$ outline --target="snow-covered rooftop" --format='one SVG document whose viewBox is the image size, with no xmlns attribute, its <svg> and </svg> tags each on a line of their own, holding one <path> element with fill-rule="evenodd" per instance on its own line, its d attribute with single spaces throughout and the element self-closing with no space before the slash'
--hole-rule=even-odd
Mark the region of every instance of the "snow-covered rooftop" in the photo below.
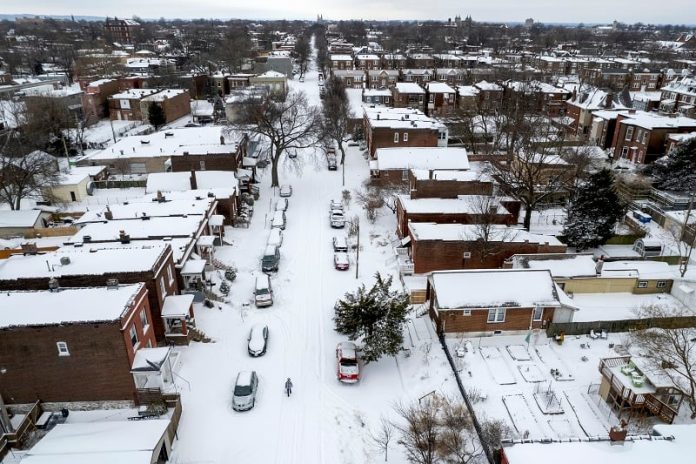
<svg viewBox="0 0 696 464">
<path fill-rule="evenodd" d="M 5 228 L 18 228 L 33 227 L 38 220 L 42 212 L 41 210 L 0 210 L 0 229 Z"/>
<path fill-rule="evenodd" d="M 396 89 L 399 93 L 406 94 L 425 94 L 425 90 L 421 86 L 416 83 L 406 82 L 396 82 Z"/>
<path fill-rule="evenodd" d="M 165 89 L 153 94 L 148 96 L 142 99 L 143 102 L 161 102 L 170 98 L 172 98 L 185 93 L 188 93 L 188 91 L 183 89 Z"/>
<path fill-rule="evenodd" d="M 652 261 L 632 260 L 630 261 L 610 261 L 603 264 L 601 273 L 602 277 L 636 277 L 646 279 L 674 279 L 675 273 L 666 262 Z"/>
<path fill-rule="evenodd" d="M 73 185 L 78 184 L 88 178 L 96 176 L 107 168 L 104 166 L 83 166 L 79 167 L 71 167 L 69 171 L 61 174 L 57 181 L 57 185 Z"/>
<path fill-rule="evenodd" d="M 36 278 L 57 277 L 72 275 L 98 275 L 110 273 L 144 272 L 152 269 L 167 249 L 164 243 L 160 246 L 153 247 L 102 249 L 94 249 L 85 247 L 77 248 L 66 247 L 43 255 L 16 255 L 4 260 L 0 260 L 0 280 L 12 280 L 26 278 Z M 61 258 L 69 258 L 69 264 L 61 264 Z"/>
<path fill-rule="evenodd" d="M 467 224 L 418 223 L 410 222 L 409 227 L 412 236 L 417 240 L 471 241 L 474 241 L 480 238 L 480 229 L 477 225 Z M 563 245 L 556 237 L 547 235 L 535 234 L 529 232 L 523 229 L 501 226 L 492 226 L 489 232 L 489 240 L 493 241 L 514 242 L 520 243 L 524 242 L 544 244 L 559 246 Z"/>
<path fill-rule="evenodd" d="M 197 216 L 206 215 L 215 199 L 204 196 L 199 199 L 184 200 L 168 199 L 165 194 L 166 201 L 161 202 L 153 201 L 146 197 L 144 197 L 138 201 L 130 201 L 126 203 L 110 205 L 98 208 L 88 211 L 74 223 L 76 224 L 83 224 L 107 221 L 106 214 L 110 211 L 113 220 L 143 220 L 142 218 L 148 218 L 192 215 Z"/>
<path fill-rule="evenodd" d="M 65 288 L 55 292 L 47 291 L 13 291 L 0 293 L 0 328 L 31 326 L 53 325 L 67 323 L 110 321 L 118 320 L 121 316 L 131 305 L 135 297 L 145 284 L 138 284 L 121 285 L 117 288 L 96 287 L 84 288 Z"/>
<path fill-rule="evenodd" d="M 141 99 L 154 94 L 159 91 L 156 89 L 129 89 L 122 92 L 114 94 L 109 97 L 111 99 Z"/>
<path fill-rule="evenodd" d="M 416 109 L 406 108 L 376 107 L 364 107 L 364 113 L 368 120 L 371 127 L 382 127 L 402 129 L 416 129 L 420 128 L 431 129 L 444 129 L 446 125 L 435 119 L 427 116 L 421 111 Z"/>
<path fill-rule="evenodd" d="M 181 295 L 170 295 L 165 298 L 162 313 L 162 317 L 182 317 L 189 314 L 189 310 L 193 302 L 194 296 L 191 294 L 183 294 Z"/>
<path fill-rule="evenodd" d="M 442 82 L 428 82 L 426 85 L 429 92 L 434 93 L 455 93 L 455 90 L 447 84 Z"/>
<path fill-rule="evenodd" d="M 566 257 L 555 255 L 541 255 L 518 255 L 513 258 L 513 268 L 525 269 L 546 270 L 550 271 L 553 277 L 559 278 L 580 277 L 596 277 L 596 264 L 591 255 L 569 255 Z"/>
<path fill-rule="evenodd" d="M 552 306 L 556 306 L 560 304 L 550 272 L 543 270 L 468 270 L 466 271 L 437 271 L 432 273 L 431 280 L 440 309 L 475 308 L 482 308 L 502 306 L 530 307 L 537 304 Z"/>
<path fill-rule="evenodd" d="M 397 198 L 404 210 L 409 213 L 414 214 L 480 214 L 483 206 L 490 204 L 490 197 L 474 195 L 462 195 L 455 199 L 428 198 L 412 199 L 407 195 L 398 195 Z M 508 212 L 499 202 L 495 202 L 498 214 L 504 214 Z"/>
<path fill-rule="evenodd" d="M 87 225 L 70 238 L 70 242 L 83 242 L 86 235 L 90 237 L 92 241 L 119 241 L 119 231 L 124 231 L 132 240 L 141 239 L 168 237 L 176 238 L 194 237 L 203 220 L 202 216 L 177 217 L 169 216 L 167 217 L 153 217 L 148 220 L 114 220 L 103 223 L 92 223 Z"/>
<path fill-rule="evenodd" d="M 680 116 L 664 116 L 659 114 L 642 111 L 637 111 L 633 112 L 621 112 L 620 114 L 626 118 L 621 120 L 621 124 L 629 124 L 647 129 L 664 128 L 680 128 L 687 127 L 696 128 L 696 119 Z"/>
<path fill-rule="evenodd" d="M 184 191 L 191 190 L 191 172 L 169 172 L 167 173 L 153 173 L 148 175 L 146 190 L 147 193 L 178 191 Z M 232 171 L 209 171 L 196 171 L 195 175 L 197 188 L 205 190 L 210 189 L 228 189 L 233 192 L 238 187 L 238 180 Z"/>
<path fill-rule="evenodd" d="M 440 170 L 420 169 L 413 169 L 412 167 L 411 171 L 414 177 L 419 180 L 430 180 L 447 181 L 470 182 L 477 181 L 484 182 L 491 182 L 492 178 L 486 173 L 475 169 L 451 170 Z M 468 166 L 473 167 L 471 163 Z"/>
<path fill-rule="evenodd" d="M 381 148 L 376 150 L 375 155 L 379 170 L 429 169 L 448 169 L 465 170 L 469 168 L 469 164 L 466 149 L 462 148 L 446 147 L 405 147 L 403 148 Z"/>
</svg>

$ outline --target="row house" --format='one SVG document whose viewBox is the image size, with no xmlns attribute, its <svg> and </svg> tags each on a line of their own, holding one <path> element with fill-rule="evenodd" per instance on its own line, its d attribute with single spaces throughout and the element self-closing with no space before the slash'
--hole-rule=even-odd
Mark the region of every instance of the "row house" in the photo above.
<svg viewBox="0 0 696 464">
<path fill-rule="evenodd" d="M 0 395 L 9 403 L 57 402 L 135 400 L 137 388 L 130 370 L 139 349 L 157 347 L 146 285 L 139 283 L 126 285 L 110 285 L 106 287 L 69 288 L 35 291 L 12 291 L 0 293 L 0 364 L 3 368 Z"/>
<path fill-rule="evenodd" d="M 478 91 L 479 104 L 482 109 L 491 109 L 499 107 L 502 102 L 504 95 L 504 89 L 501 85 L 483 80 L 474 84 L 474 86 Z"/>
<path fill-rule="evenodd" d="M 426 112 L 429 116 L 437 116 L 441 117 L 445 116 L 449 116 L 453 114 L 456 108 L 456 91 L 451 87 L 445 83 L 439 82 L 428 82 L 426 85 L 426 97 L 427 101 Z"/>
<path fill-rule="evenodd" d="M 367 86 L 372 89 L 392 89 L 397 83 L 399 79 L 399 71 L 394 69 L 373 69 L 367 71 Z"/>
<path fill-rule="evenodd" d="M 428 82 L 434 79 L 434 73 L 432 69 L 422 68 L 411 68 L 407 69 L 401 69 L 401 82 L 412 82 L 424 86 Z"/>
<path fill-rule="evenodd" d="M 473 114 L 479 111 L 480 107 L 480 90 L 476 87 L 472 85 L 461 85 L 457 87 L 458 106 L 464 113 Z"/>
<path fill-rule="evenodd" d="M 565 102 L 566 108 L 566 114 L 570 121 L 569 126 L 579 135 L 588 134 L 592 126 L 592 113 L 598 110 L 626 110 L 631 102 L 623 102 L 616 99 L 613 93 L 604 91 L 599 89 L 590 89 L 588 90 L 579 92 Z"/>
<path fill-rule="evenodd" d="M 423 53 L 415 53 L 407 55 L 407 61 L 408 65 L 417 68 L 433 68 L 435 65 L 435 61 L 432 55 L 427 54 Z"/>
<path fill-rule="evenodd" d="M 678 112 L 686 116 L 696 116 L 696 78 L 690 77 L 683 77 L 670 82 L 662 88 L 662 100 L 660 104 L 660 110 L 668 112 Z"/>
<path fill-rule="evenodd" d="M 335 40 L 329 42 L 328 47 L 328 51 L 332 54 L 351 54 L 353 51 L 353 44 L 344 40 Z"/>
<path fill-rule="evenodd" d="M 360 70 L 344 69 L 332 69 L 331 74 L 341 80 L 347 88 L 363 88 L 365 83 L 366 76 L 364 71 Z"/>
<path fill-rule="evenodd" d="M 416 170 L 461 171 L 470 169 L 466 149 L 450 147 L 401 147 L 399 148 L 383 148 L 377 149 L 374 160 L 370 162 L 370 174 L 384 183 L 396 184 L 405 183 L 409 180 L 409 171 Z"/>
<path fill-rule="evenodd" d="M 381 61 L 378 55 L 372 54 L 359 54 L 355 56 L 355 68 L 363 70 L 371 70 L 380 69 L 381 65 Z"/>
<path fill-rule="evenodd" d="M 455 199 L 462 195 L 476 195 L 491 196 L 496 192 L 496 185 L 491 176 L 486 173 L 487 168 L 447 169 L 434 169 L 431 165 L 423 169 L 411 168 L 408 172 L 409 190 L 411 199 L 428 198 L 446 198 Z"/>
<path fill-rule="evenodd" d="M 526 333 L 531 329 L 543 329 L 553 322 L 571 322 L 576 309 L 561 302 L 571 300 L 555 285 L 549 272 L 542 270 L 455 270 L 434 272 L 428 277 L 427 288 L 427 301 L 430 316 L 436 325 L 438 332 L 447 334 L 458 333 L 474 336 L 487 336 L 502 333 Z"/>
<path fill-rule="evenodd" d="M 369 105 L 376 105 L 391 106 L 392 94 L 391 90 L 384 88 L 386 89 L 362 89 L 362 102 Z"/>
<path fill-rule="evenodd" d="M 425 90 L 418 84 L 410 82 L 397 82 L 393 89 L 393 106 L 399 108 L 411 108 L 423 111 L 425 110 Z"/>
<path fill-rule="evenodd" d="M 435 80 L 446 83 L 451 86 L 463 85 L 466 79 L 466 75 L 464 71 L 460 69 L 452 68 L 435 68 Z"/>
<path fill-rule="evenodd" d="M 129 89 L 129 90 L 113 94 L 108 97 L 109 111 L 110 120 L 143 121 L 143 116 L 141 110 L 141 100 L 158 92 L 158 89 Z"/>
<path fill-rule="evenodd" d="M 613 69 L 601 69 L 589 68 L 582 71 L 581 77 L 585 83 L 599 87 L 608 87 L 616 89 L 620 89 L 627 86 L 629 90 L 636 91 L 642 89 L 646 89 L 652 91 L 660 89 L 663 83 L 664 75 L 661 70 L 651 70 L 647 69 L 639 70 Z"/>
<path fill-rule="evenodd" d="M 141 107 L 140 111 L 144 122 L 149 120 L 149 108 L 153 105 L 160 107 L 163 111 L 165 124 L 170 123 L 191 113 L 191 100 L 187 89 L 164 89 L 141 99 L 140 103 Z"/>
<path fill-rule="evenodd" d="M 458 68 L 462 67 L 463 63 L 462 57 L 457 55 L 449 54 L 434 54 L 433 57 L 435 66 L 445 68 Z"/>
<path fill-rule="evenodd" d="M 542 82 L 536 81 L 526 82 L 512 81 L 508 81 L 503 84 L 507 92 L 518 92 L 523 93 L 531 97 L 535 103 L 535 109 L 551 117 L 561 116 L 565 114 L 565 102 L 571 95 L 570 91 Z"/>
<path fill-rule="evenodd" d="M 482 228 L 471 224 L 453 224 L 419 223 L 411 222 L 409 226 L 408 236 L 410 240 L 407 246 L 408 252 L 416 274 L 426 274 L 434 271 L 464 269 L 492 269 L 501 268 L 506 259 L 518 254 L 565 253 L 567 247 L 555 237 L 530 233 L 524 230 L 503 226 L 493 226 L 486 230 L 486 243 L 482 243 Z"/>
<path fill-rule="evenodd" d="M 332 54 L 329 58 L 329 68 L 333 70 L 350 70 L 354 69 L 354 64 L 352 56 L 347 54 Z"/>
<path fill-rule="evenodd" d="M 407 65 L 407 57 L 401 54 L 384 54 L 381 58 L 382 68 L 387 69 L 399 70 L 405 68 Z"/>
<path fill-rule="evenodd" d="M 673 115 L 665 116 L 653 113 L 632 111 L 621 112 L 617 117 L 614 136 L 612 144 L 614 160 L 625 159 L 637 164 L 647 164 L 666 154 L 667 137 L 671 134 L 688 133 L 696 131 L 696 119 Z"/>
<path fill-rule="evenodd" d="M 109 116 L 109 109 L 108 98 L 113 95 L 119 92 L 120 86 L 118 79 L 100 79 L 88 83 L 83 87 L 82 102 L 85 115 L 89 117 L 103 118 Z"/>
<path fill-rule="evenodd" d="M 119 248 L 96 250 L 66 247 L 52 253 L 14 256 L 0 263 L 0 290 L 5 291 L 34 290 L 48 290 L 52 288 L 70 288 L 92 286 L 105 286 L 110 282 L 115 281 L 121 284 L 133 284 L 143 282 L 148 291 L 148 304 L 153 316 L 152 324 L 156 340 L 164 340 L 165 334 L 161 313 L 166 297 L 179 293 L 178 281 L 173 259 L 173 253 L 169 244 L 164 243 L 159 247 L 125 249 Z"/>
<path fill-rule="evenodd" d="M 255 75 L 248 73 L 235 73 L 227 76 L 227 83 L 228 93 L 231 93 L 238 89 L 242 89 L 251 86 L 250 79 Z"/>
<path fill-rule="evenodd" d="M 364 108 L 364 125 L 367 144 L 370 157 L 374 159 L 376 150 L 380 148 L 407 147 L 446 147 L 448 140 L 448 131 L 446 126 L 437 120 L 427 116 L 419 110 L 408 108 L 393 108 L 378 107 L 374 108 Z"/>
</svg>

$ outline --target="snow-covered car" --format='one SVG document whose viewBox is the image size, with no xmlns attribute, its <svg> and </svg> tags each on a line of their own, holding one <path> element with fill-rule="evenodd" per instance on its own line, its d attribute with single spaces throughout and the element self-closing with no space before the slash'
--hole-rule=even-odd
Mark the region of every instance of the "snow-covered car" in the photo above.
<svg viewBox="0 0 696 464">
<path fill-rule="evenodd" d="M 303 76 L 299 78 L 299 82 L 302 83 L 306 82 L 305 81 L 304 76 Z"/>
<path fill-rule="evenodd" d="M 337 169 L 337 160 L 335 155 L 328 155 L 327 158 L 327 162 L 328 170 L 332 171 L 336 171 Z"/>
<path fill-rule="evenodd" d="M 344 253 L 348 251 L 348 247 L 347 238 L 344 236 L 339 236 L 341 237 L 334 236 L 332 242 L 334 252 L 342 252 Z"/>
<path fill-rule="evenodd" d="M 287 211 L 289 204 L 288 199 L 286 198 L 280 198 L 276 201 L 275 206 L 275 211 Z"/>
<path fill-rule="evenodd" d="M 330 224 L 332 228 L 343 228 L 345 225 L 345 217 L 342 210 L 332 210 L 330 214 Z"/>
<path fill-rule="evenodd" d="M 344 211 L 344 207 L 342 202 L 340 200 L 332 199 L 330 203 L 329 211 L 338 210 L 340 211 Z"/>
<path fill-rule="evenodd" d="M 238 375 L 234 386 L 232 402 L 232 406 L 235 411 L 246 411 L 252 409 L 255 404 L 256 394 L 258 387 L 258 378 L 255 371 L 241 371 Z"/>
<path fill-rule="evenodd" d="M 337 376 L 338 380 L 344 383 L 355 383 L 359 381 L 359 366 L 356 347 L 354 343 L 350 342 L 342 342 L 337 345 L 336 353 L 337 361 Z"/>
<path fill-rule="evenodd" d="M 348 254 L 344 252 L 338 252 L 334 254 L 334 265 L 335 269 L 340 270 L 349 270 L 349 261 Z"/>
<path fill-rule="evenodd" d="M 267 348 L 268 335 L 269 333 L 267 325 L 257 324 L 251 328 L 248 338 L 248 352 L 250 356 L 255 357 L 263 356 L 266 352 Z"/>
<path fill-rule="evenodd" d="M 280 186 L 280 190 L 279 193 L 280 197 L 286 198 L 291 196 L 293 191 L 291 186 L 287 184 L 285 184 Z"/>
</svg>

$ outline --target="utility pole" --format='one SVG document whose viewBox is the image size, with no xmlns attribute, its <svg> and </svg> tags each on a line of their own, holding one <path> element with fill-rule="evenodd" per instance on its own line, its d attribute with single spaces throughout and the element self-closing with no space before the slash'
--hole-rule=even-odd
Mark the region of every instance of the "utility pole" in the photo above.
<svg viewBox="0 0 696 464">
<path fill-rule="evenodd" d="M 357 238 L 356 259 L 356 271 L 355 278 L 358 279 L 359 271 L 359 265 L 360 243 L 360 226 L 359 217 L 356 216 L 357 222 Z"/>
<path fill-rule="evenodd" d="M 693 191 L 690 195 L 688 208 L 685 217 L 681 230 L 680 239 L 679 237 L 680 242 L 684 242 L 686 234 L 686 231 L 693 207 L 694 195 Z M 688 265 L 694 244 L 694 238 L 692 235 L 692 240 L 690 240 L 688 247 L 688 252 L 686 258 L 681 258 L 679 266 L 681 278 L 682 276 L 683 278 L 688 269 Z"/>
<path fill-rule="evenodd" d="M 113 121 L 109 116 L 110 125 L 112 133 L 112 135 L 114 143 L 116 143 L 117 142 L 116 137 L 115 131 L 113 125 Z"/>
</svg>

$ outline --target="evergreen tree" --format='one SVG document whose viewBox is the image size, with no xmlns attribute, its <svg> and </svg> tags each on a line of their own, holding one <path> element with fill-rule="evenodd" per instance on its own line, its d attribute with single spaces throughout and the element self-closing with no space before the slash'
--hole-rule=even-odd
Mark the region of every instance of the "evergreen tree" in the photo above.
<svg viewBox="0 0 696 464">
<path fill-rule="evenodd" d="M 586 183 L 580 187 L 575 198 L 569 205 L 567 209 L 567 219 L 562 233 L 566 236 L 568 246 L 576 247 L 580 251 L 603 244 L 614 234 L 614 227 L 625 213 L 625 208 L 614 187 L 614 178 L 611 171 L 605 169 L 591 175 Z"/>
<path fill-rule="evenodd" d="M 679 145 L 677 149 L 667 157 L 652 164 L 646 168 L 646 174 L 651 175 L 655 180 L 655 188 L 671 191 L 684 191 L 693 192 L 696 188 L 696 137 Z"/>
<path fill-rule="evenodd" d="M 166 123 L 166 116 L 162 107 L 156 103 L 152 102 L 148 107 L 148 122 L 156 129 L 157 129 Z"/>
<path fill-rule="evenodd" d="M 362 359 L 367 363 L 377 360 L 385 355 L 395 356 L 402 347 L 403 339 L 402 327 L 405 322 L 409 306 L 407 294 L 391 290 L 392 276 L 385 280 L 377 272 L 375 285 L 368 291 L 364 284 L 354 293 L 346 293 L 345 298 L 336 302 L 334 320 L 337 332 L 347 336 L 352 340 L 361 339 L 363 347 Z"/>
</svg>

